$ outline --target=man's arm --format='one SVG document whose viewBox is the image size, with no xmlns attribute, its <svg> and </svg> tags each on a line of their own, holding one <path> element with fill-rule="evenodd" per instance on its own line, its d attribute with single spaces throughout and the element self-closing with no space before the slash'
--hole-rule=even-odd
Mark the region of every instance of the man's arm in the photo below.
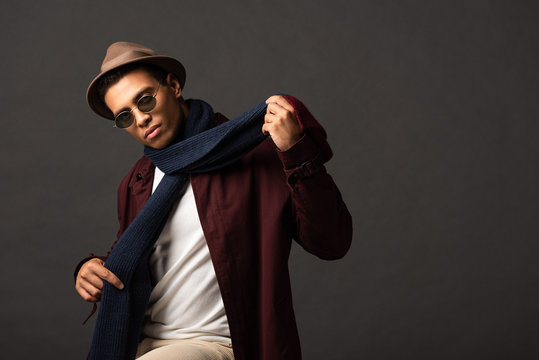
<svg viewBox="0 0 539 360">
<path fill-rule="evenodd" d="M 331 176 L 327 173 L 324 164 L 332 155 L 331 150 L 325 139 L 325 132 L 299 100 L 289 96 L 272 96 L 267 100 L 268 108 L 262 131 L 270 135 L 279 150 L 278 154 L 283 164 L 295 209 L 297 229 L 296 241 L 308 251 L 323 259 L 335 259 L 344 256 L 350 246 L 352 237 L 352 220 L 340 193 Z"/>
</svg>

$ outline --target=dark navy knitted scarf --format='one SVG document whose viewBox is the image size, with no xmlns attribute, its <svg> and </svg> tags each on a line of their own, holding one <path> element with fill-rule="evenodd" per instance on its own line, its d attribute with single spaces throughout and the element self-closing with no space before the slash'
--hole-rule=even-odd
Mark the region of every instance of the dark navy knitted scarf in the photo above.
<svg viewBox="0 0 539 360">
<path fill-rule="evenodd" d="M 211 105 L 199 100 L 188 100 L 189 112 L 184 131 L 184 139 L 161 150 L 145 147 L 145 154 L 165 175 L 143 208 L 123 234 L 108 257 L 105 266 L 120 278 L 125 286 L 123 290 L 119 290 L 105 281 L 101 303 L 95 328 L 89 358 L 101 360 L 123 360 L 135 358 L 146 308 L 152 288 L 148 262 L 149 255 L 167 219 L 172 206 L 178 199 L 179 193 L 189 178 L 189 173 L 200 173 L 212 171 L 228 165 L 236 161 L 267 137 L 261 133 L 266 106 L 264 101 L 237 118 L 215 127 L 215 118 Z"/>
</svg>

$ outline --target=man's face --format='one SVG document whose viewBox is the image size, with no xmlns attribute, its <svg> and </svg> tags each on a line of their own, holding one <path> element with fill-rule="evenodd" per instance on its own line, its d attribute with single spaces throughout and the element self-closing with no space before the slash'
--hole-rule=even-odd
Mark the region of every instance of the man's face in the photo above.
<svg viewBox="0 0 539 360">
<path fill-rule="evenodd" d="M 176 78 L 170 74 L 167 76 L 166 83 L 160 86 L 158 81 L 142 68 L 131 72 L 122 77 L 119 81 L 110 87 L 106 93 L 104 99 L 106 104 L 115 116 L 121 112 L 131 110 L 135 119 L 132 125 L 124 129 L 142 144 L 157 149 L 161 149 L 171 144 L 178 137 L 184 119 L 179 99 L 181 95 L 181 88 Z M 157 89 L 156 106 L 150 113 L 144 113 L 136 107 L 138 101 L 143 95 L 154 95 Z"/>
</svg>

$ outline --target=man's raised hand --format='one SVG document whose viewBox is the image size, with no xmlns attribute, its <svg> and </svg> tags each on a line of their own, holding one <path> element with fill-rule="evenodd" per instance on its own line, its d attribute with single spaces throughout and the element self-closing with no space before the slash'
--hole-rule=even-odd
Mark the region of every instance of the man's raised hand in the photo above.
<svg viewBox="0 0 539 360">
<path fill-rule="evenodd" d="M 270 97 L 266 100 L 267 108 L 264 120 L 265 122 L 262 128 L 263 133 L 271 136 L 271 138 L 280 151 L 285 151 L 291 148 L 302 137 L 303 132 L 297 120 L 293 106 L 289 104 L 283 96 L 275 95 Z"/>
</svg>

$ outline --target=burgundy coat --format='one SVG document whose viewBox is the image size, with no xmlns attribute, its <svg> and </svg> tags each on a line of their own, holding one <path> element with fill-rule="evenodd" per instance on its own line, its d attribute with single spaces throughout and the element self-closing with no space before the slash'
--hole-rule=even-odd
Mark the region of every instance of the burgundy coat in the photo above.
<svg viewBox="0 0 539 360">
<path fill-rule="evenodd" d="M 228 320 L 236 360 L 268 360 L 301 359 L 301 352 L 293 308 L 288 267 L 288 261 L 292 238 L 309 252 L 323 259 L 338 259 L 345 255 L 351 243 L 352 233 L 351 217 L 335 184 L 320 160 L 332 157 L 327 143 L 320 146 L 306 133 L 301 140 L 288 151 L 279 152 L 269 137 L 237 163 L 213 173 L 191 175 L 190 179 L 203 231 L 205 235 L 221 292 Z M 154 171 L 154 166 L 148 158 L 142 157 L 122 181 L 118 190 L 119 237 L 141 209 L 151 194 Z M 227 120 L 218 113 L 217 122 Z"/>
</svg>

